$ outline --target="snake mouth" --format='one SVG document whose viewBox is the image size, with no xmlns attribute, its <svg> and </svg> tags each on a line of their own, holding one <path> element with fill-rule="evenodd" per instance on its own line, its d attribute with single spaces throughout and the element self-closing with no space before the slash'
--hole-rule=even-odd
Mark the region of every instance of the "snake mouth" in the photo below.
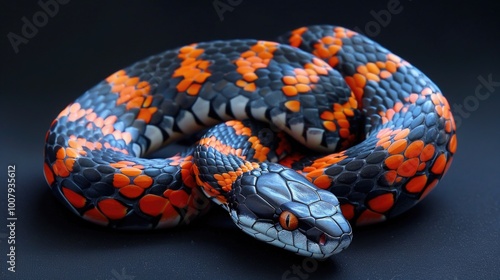
<svg viewBox="0 0 500 280">
<path fill-rule="evenodd" d="M 319 236 L 318 243 L 319 245 L 324 246 L 326 243 L 327 238 L 325 233 L 323 233 Z"/>
</svg>

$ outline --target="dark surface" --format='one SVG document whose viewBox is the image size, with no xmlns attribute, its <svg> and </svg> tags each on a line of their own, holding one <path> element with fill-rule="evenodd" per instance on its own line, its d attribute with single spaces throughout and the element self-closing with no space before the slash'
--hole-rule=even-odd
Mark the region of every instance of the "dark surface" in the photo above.
<svg viewBox="0 0 500 280">
<path fill-rule="evenodd" d="M 333 24 L 362 29 L 374 19 L 373 13 L 387 8 L 388 1 L 289 1 L 280 4 L 269 1 L 245 1 L 224 13 L 222 22 L 210 1 L 184 1 L 180 4 L 164 4 L 160 1 L 130 1 L 96 4 L 73 1 L 59 7 L 59 11 L 15 52 L 7 37 L 9 31 L 20 35 L 24 16 L 30 20 L 41 8 L 36 2 L 2 1 L 0 9 L 2 34 L 1 91 L 0 199 L 1 224 L 7 224 L 6 177 L 8 164 L 16 165 L 16 273 L 7 272 L 8 236 L 6 226 L 0 226 L 0 279 L 134 279 L 199 279 L 203 278 L 320 279 L 498 279 L 500 275 L 500 203 L 500 189 L 498 177 L 500 84 L 482 88 L 482 101 L 473 96 L 482 78 L 500 82 L 499 3 L 494 1 L 477 1 L 464 6 L 455 1 L 443 2 L 400 0 L 401 9 L 373 36 L 375 40 L 418 67 L 439 85 L 460 119 L 458 130 L 459 149 L 451 169 L 436 189 L 419 205 L 395 220 L 369 228 L 356 228 L 352 245 L 342 253 L 322 262 L 311 261 L 261 243 L 237 230 L 221 210 L 217 210 L 192 226 L 174 230 L 136 233 L 111 231 L 84 222 L 69 212 L 52 197 L 42 176 L 42 149 L 45 132 L 52 120 L 72 100 L 111 73 L 149 55 L 184 44 L 215 39 L 244 38 L 271 39 L 291 29 L 310 24 Z M 456 106 L 465 104 L 464 112 L 457 112 Z"/>
</svg>

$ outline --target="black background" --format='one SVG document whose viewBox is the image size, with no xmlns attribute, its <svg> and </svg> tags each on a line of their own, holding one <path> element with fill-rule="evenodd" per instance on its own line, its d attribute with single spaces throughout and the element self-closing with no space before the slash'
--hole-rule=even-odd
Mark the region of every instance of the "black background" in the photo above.
<svg viewBox="0 0 500 280">
<path fill-rule="evenodd" d="M 45 132 L 52 120 L 72 100 L 111 73 L 149 55 L 185 44 L 216 39 L 244 38 L 271 39 L 284 32 L 304 25 L 332 24 L 364 30 L 367 25 L 373 27 L 374 13 L 387 9 L 388 1 L 243 1 L 219 17 L 212 1 L 178 1 L 168 4 L 160 1 L 72 1 L 59 7 L 59 11 L 15 52 L 7 34 L 12 32 L 22 36 L 23 16 L 32 21 L 33 14 L 42 10 L 36 1 L 1 1 L 1 62 L 0 211 L 0 267 L 2 279 L 133 279 L 198 279 L 204 278 L 321 279 L 498 279 L 500 275 L 500 225 L 498 165 L 500 85 L 481 89 L 483 101 L 474 96 L 482 78 L 500 82 L 499 1 L 471 1 L 468 5 L 455 1 L 420 1 L 400 0 L 401 12 L 394 14 L 377 30 L 368 30 L 375 40 L 418 67 L 439 85 L 452 106 L 465 105 L 464 112 L 458 113 L 458 152 L 450 170 L 434 191 L 421 203 L 397 219 L 375 226 L 355 229 L 353 243 L 347 250 L 322 262 L 310 261 L 256 241 L 235 228 L 225 213 L 217 209 L 200 222 L 182 229 L 138 233 L 107 230 L 82 221 L 70 213 L 52 197 L 42 175 L 42 151 Z M 6 213 L 7 168 L 8 164 L 16 166 L 16 273 L 7 272 L 8 239 Z"/>
</svg>

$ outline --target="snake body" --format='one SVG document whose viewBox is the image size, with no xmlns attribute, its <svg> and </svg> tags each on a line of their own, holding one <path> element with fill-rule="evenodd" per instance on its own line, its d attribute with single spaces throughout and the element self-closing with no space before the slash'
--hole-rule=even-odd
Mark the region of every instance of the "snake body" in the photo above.
<svg viewBox="0 0 500 280">
<path fill-rule="evenodd" d="M 352 240 L 351 224 L 360 225 L 380 222 L 400 214 L 412 207 L 432 190 L 450 166 L 457 145 L 455 124 L 447 101 L 435 84 L 418 69 L 361 34 L 336 26 L 322 25 L 298 28 L 278 38 L 276 42 L 246 39 L 197 43 L 154 55 L 116 72 L 86 92 L 63 110 L 52 123 L 46 137 L 44 160 L 44 175 L 54 195 L 77 215 L 91 222 L 114 228 L 131 229 L 148 229 L 188 224 L 207 210 L 211 200 L 224 207 L 238 227 L 256 238 L 305 256 L 325 258 L 346 248 Z M 147 154 L 179 139 L 210 127 L 195 146 L 170 158 L 143 158 Z M 284 132 L 315 153 L 290 142 Z"/>
</svg>

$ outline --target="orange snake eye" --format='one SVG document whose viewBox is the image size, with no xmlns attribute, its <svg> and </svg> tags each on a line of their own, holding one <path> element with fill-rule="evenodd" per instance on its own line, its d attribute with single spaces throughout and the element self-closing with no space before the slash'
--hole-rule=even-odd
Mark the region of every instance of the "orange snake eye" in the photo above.
<svg viewBox="0 0 500 280">
<path fill-rule="evenodd" d="M 298 227 L 299 222 L 297 217 L 292 213 L 288 211 L 284 211 L 280 214 L 279 218 L 279 222 L 282 227 L 286 230 L 292 231 L 293 230 L 297 229 Z"/>
</svg>

